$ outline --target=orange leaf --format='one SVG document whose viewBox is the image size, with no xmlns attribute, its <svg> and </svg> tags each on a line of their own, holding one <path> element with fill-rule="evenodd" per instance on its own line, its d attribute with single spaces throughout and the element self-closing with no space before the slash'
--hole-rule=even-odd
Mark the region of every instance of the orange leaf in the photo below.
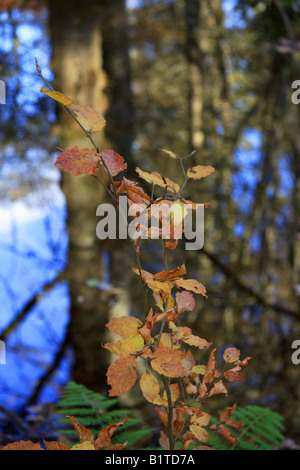
<svg viewBox="0 0 300 470">
<path fill-rule="evenodd" d="M 209 175 L 214 172 L 215 169 L 213 167 L 209 166 L 206 166 L 198 165 L 189 169 L 188 168 L 187 175 L 188 177 L 194 179 L 200 179 Z"/>
<path fill-rule="evenodd" d="M 106 122 L 101 113 L 95 110 L 87 105 L 82 105 L 70 104 L 68 107 L 75 115 L 77 119 L 84 129 L 88 132 L 92 132 L 101 131 L 104 126 L 105 126 Z"/>
<path fill-rule="evenodd" d="M 169 348 L 165 347 L 160 347 L 158 352 L 154 353 L 154 357 L 151 361 L 151 365 L 153 369 L 160 374 L 164 375 L 164 376 L 176 378 L 177 377 L 184 377 L 188 375 L 188 372 L 182 364 L 184 359 L 185 355 L 184 351 Z"/>
<path fill-rule="evenodd" d="M 121 172 L 127 169 L 127 165 L 124 161 L 123 157 L 121 156 L 117 153 L 112 150 L 104 150 L 100 155 L 104 161 L 108 169 L 112 176 L 116 176 L 117 175 Z"/>
<path fill-rule="evenodd" d="M 79 439 L 81 443 L 86 441 L 93 442 L 94 440 L 92 432 L 79 423 L 77 421 L 73 416 L 67 416 L 70 420 L 74 428 L 78 435 Z"/>
<path fill-rule="evenodd" d="M 215 376 L 216 372 L 216 362 L 215 358 L 216 348 L 214 348 L 211 352 L 209 357 L 207 366 L 206 371 L 203 378 L 203 382 L 206 383 L 210 384 L 213 380 Z"/>
<path fill-rule="evenodd" d="M 186 268 L 184 264 L 179 268 L 177 268 L 170 271 L 165 271 L 159 272 L 154 275 L 154 280 L 164 281 L 169 280 L 175 279 L 182 275 L 186 273 Z"/>
<path fill-rule="evenodd" d="M 112 436 L 113 436 L 116 431 L 125 423 L 129 421 L 130 420 L 126 419 L 121 422 L 115 424 L 111 424 L 106 427 L 99 432 L 99 436 L 98 437 L 94 442 L 95 449 L 98 450 L 104 447 L 106 447 L 110 445 Z"/>
<path fill-rule="evenodd" d="M 67 446 L 59 442 L 54 441 L 48 442 L 50 441 L 43 441 L 44 444 L 46 448 L 46 450 L 69 450 L 71 449 Z"/>
<path fill-rule="evenodd" d="M 39 445 L 41 444 L 37 444 L 30 441 L 25 441 L 21 440 L 21 441 L 8 444 L 0 449 L 3 450 L 45 450 Z"/>
<path fill-rule="evenodd" d="M 108 328 L 116 334 L 125 338 L 128 338 L 136 335 L 139 333 L 139 329 L 142 325 L 142 323 L 138 318 L 131 316 L 124 316 L 117 318 L 113 318 L 110 322 L 106 324 L 107 329 Z"/>
<path fill-rule="evenodd" d="M 110 365 L 107 371 L 107 379 L 108 383 L 111 387 L 111 390 L 109 392 L 109 396 L 115 396 L 120 395 L 126 392 L 131 389 L 136 382 L 137 376 L 135 368 L 136 367 L 135 360 L 134 356 L 127 355 L 119 358 Z"/>
<path fill-rule="evenodd" d="M 55 163 L 55 166 L 66 172 L 68 172 L 75 176 L 78 176 L 84 174 L 90 175 L 94 175 L 97 170 L 100 159 L 99 154 L 97 154 L 95 150 L 89 149 L 88 148 L 80 149 L 76 146 L 64 150 L 58 157 Z"/>
</svg>

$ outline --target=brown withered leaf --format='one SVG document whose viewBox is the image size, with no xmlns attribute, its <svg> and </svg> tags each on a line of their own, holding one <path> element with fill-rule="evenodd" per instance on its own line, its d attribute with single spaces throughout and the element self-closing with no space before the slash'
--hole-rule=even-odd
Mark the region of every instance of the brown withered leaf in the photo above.
<svg viewBox="0 0 300 470">
<path fill-rule="evenodd" d="M 197 179 L 197 180 L 208 176 L 212 173 L 213 173 L 215 169 L 213 167 L 209 166 L 206 166 L 198 165 L 196 166 L 191 168 L 187 170 L 187 175 L 188 177 L 193 179 Z"/>
<path fill-rule="evenodd" d="M 79 176 L 85 174 L 90 175 L 94 175 L 98 168 L 98 165 L 100 161 L 100 157 L 95 150 L 90 149 L 86 148 L 80 149 L 76 146 L 67 149 L 60 154 L 56 160 L 55 166 L 66 172 L 70 173 L 75 176 Z"/>
<path fill-rule="evenodd" d="M 137 380 L 136 365 L 134 356 L 126 355 L 128 356 L 122 356 L 113 362 L 109 367 L 106 374 L 108 383 L 111 387 L 111 390 L 109 392 L 109 396 L 117 396 L 122 394 L 126 392 L 132 388 Z"/>
<path fill-rule="evenodd" d="M 106 165 L 110 173 L 113 177 L 118 175 L 121 172 L 127 169 L 127 165 L 124 161 L 124 158 L 116 152 L 112 150 L 105 150 L 101 152 L 100 157 L 102 158 Z M 101 159 L 99 163 L 102 163 Z"/>
</svg>

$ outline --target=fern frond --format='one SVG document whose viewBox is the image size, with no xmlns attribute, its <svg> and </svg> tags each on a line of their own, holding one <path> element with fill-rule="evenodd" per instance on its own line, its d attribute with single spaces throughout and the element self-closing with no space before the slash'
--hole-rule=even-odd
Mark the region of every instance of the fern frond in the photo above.
<svg viewBox="0 0 300 470">
<path fill-rule="evenodd" d="M 115 408 L 118 403 L 118 399 L 107 397 L 99 393 L 90 390 L 81 384 L 72 381 L 67 384 L 63 390 L 61 398 L 57 404 L 56 409 L 58 416 L 55 422 L 59 427 L 58 432 L 75 441 L 78 440 L 77 434 L 72 427 L 67 416 L 72 416 L 82 425 L 90 429 L 93 434 L 94 438 L 98 437 L 99 431 L 110 424 L 114 424 L 126 419 L 130 420 L 123 424 L 121 433 L 118 430 L 112 440 L 112 443 L 128 442 L 128 447 L 133 446 L 142 438 L 150 434 L 153 431 L 149 429 L 141 429 L 145 425 L 143 421 L 134 417 L 132 411 L 123 409 Z M 136 430 L 137 426 L 141 428 Z"/>
<path fill-rule="evenodd" d="M 224 439 L 221 435 L 214 431 L 210 430 L 209 432 L 211 439 L 209 445 L 218 450 L 272 450 L 278 447 L 284 439 L 283 431 L 284 429 L 284 420 L 281 415 L 267 408 L 254 405 L 250 405 L 245 407 L 236 407 L 233 413 L 232 418 L 244 424 L 239 431 L 227 425 L 224 426 L 231 431 L 229 432 L 238 439 L 238 444 L 232 444 Z M 213 422 L 217 430 L 220 422 L 214 418 Z"/>
</svg>

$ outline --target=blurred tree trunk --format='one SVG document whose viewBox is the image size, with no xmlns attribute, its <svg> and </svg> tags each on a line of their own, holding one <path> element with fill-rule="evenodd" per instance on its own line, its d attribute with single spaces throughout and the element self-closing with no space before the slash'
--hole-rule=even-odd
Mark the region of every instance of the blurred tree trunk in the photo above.
<svg viewBox="0 0 300 470">
<path fill-rule="evenodd" d="M 88 279 L 104 279 L 102 257 L 110 248 L 109 243 L 99 241 L 96 236 L 96 209 L 99 204 L 104 202 L 107 196 L 100 184 L 90 176 L 75 177 L 63 172 L 61 186 L 66 198 L 69 244 L 68 275 L 71 305 L 70 309 L 70 343 L 74 349 L 75 361 L 72 375 L 75 380 L 95 389 L 102 389 L 106 387 L 106 373 L 109 357 L 108 353 L 101 346 L 106 338 L 109 304 L 107 294 L 96 289 L 89 288 L 86 284 Z M 103 36 L 102 32 L 103 18 L 109 23 L 113 20 L 112 12 L 106 16 L 106 5 L 102 1 L 92 0 L 86 4 L 80 0 L 54 0 L 49 3 L 53 56 L 52 66 L 55 76 L 55 88 L 75 100 L 77 104 L 87 104 L 103 113 L 107 111 L 109 102 L 104 90 L 107 84 L 103 63 Z M 116 92 L 117 82 L 112 78 L 112 86 L 115 92 L 110 94 L 110 99 L 119 99 L 119 106 L 123 111 L 117 123 L 110 127 L 109 138 L 109 147 L 126 152 L 131 146 L 127 120 L 129 103 L 127 87 L 128 73 L 122 76 L 124 90 Z M 75 121 L 60 107 L 58 111 L 60 146 L 64 148 L 75 145 L 91 148 L 91 144 Z M 113 54 L 117 52 L 119 59 L 128 53 L 124 40 L 123 49 L 119 50 L 115 47 L 106 53 L 106 62 L 114 61 L 108 59 L 109 53 Z M 105 133 L 97 133 L 94 137 L 99 148 L 108 148 Z M 120 11 L 115 12 L 121 24 Z M 123 69 L 116 67 L 119 73 Z M 112 110 L 115 109 L 112 100 Z"/>
</svg>

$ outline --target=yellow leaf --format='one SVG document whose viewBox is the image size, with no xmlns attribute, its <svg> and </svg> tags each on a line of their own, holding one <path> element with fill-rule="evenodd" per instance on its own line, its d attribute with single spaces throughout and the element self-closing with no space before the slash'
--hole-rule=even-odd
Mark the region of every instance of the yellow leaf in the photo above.
<svg viewBox="0 0 300 470">
<path fill-rule="evenodd" d="M 194 366 L 191 370 L 191 372 L 199 375 L 204 375 L 206 371 L 206 366 L 202 365 L 198 365 Z"/>
<path fill-rule="evenodd" d="M 88 441 L 87 441 L 74 445 L 71 449 L 71 450 L 75 450 L 86 451 L 95 450 L 95 449 L 94 445 L 90 442 Z"/>
<path fill-rule="evenodd" d="M 167 178 L 163 178 L 159 173 L 155 172 L 150 173 L 143 171 L 138 168 L 136 168 L 136 170 L 140 177 L 146 181 L 151 184 L 154 184 L 164 188 L 168 187 L 168 189 L 171 189 L 175 191 L 175 192 L 179 192 L 180 188 L 180 186 L 169 179 Z"/>
<path fill-rule="evenodd" d="M 144 346 L 144 341 L 143 337 L 139 334 L 129 338 L 111 343 L 106 343 L 103 347 L 107 349 L 113 354 L 117 355 L 118 356 L 122 356 L 130 354 L 134 354 L 142 350 Z"/>
<path fill-rule="evenodd" d="M 179 159 L 181 157 L 178 154 L 169 150 L 163 149 L 161 149 L 162 151 L 166 153 L 171 157 L 175 159 Z"/>
<path fill-rule="evenodd" d="M 140 386 L 142 393 L 146 400 L 152 403 L 156 401 L 159 396 L 160 389 L 158 381 L 155 376 L 154 376 L 147 371 L 142 375 L 142 376 L 140 380 Z"/>
<path fill-rule="evenodd" d="M 68 107 L 70 105 L 74 103 L 74 101 L 63 94 L 59 92 L 51 90 L 49 90 L 44 87 L 42 87 L 40 91 L 53 99 Z"/>
</svg>

